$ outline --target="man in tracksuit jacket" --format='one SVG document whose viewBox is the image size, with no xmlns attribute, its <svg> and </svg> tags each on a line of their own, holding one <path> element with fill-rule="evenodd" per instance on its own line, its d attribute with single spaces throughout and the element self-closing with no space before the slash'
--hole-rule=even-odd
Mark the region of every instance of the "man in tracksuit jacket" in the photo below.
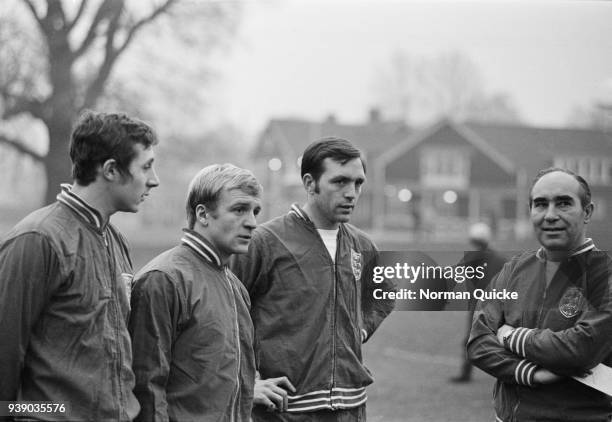
<svg viewBox="0 0 612 422">
<path fill-rule="evenodd" d="M 190 183 L 187 204 L 188 229 L 185 229 L 180 244 L 156 257 L 137 274 L 132 299 L 132 309 L 129 327 L 133 339 L 134 367 L 136 378 L 135 392 L 142 407 L 138 421 L 206 421 L 249 422 L 251 412 L 255 374 L 255 363 L 253 349 L 253 328 L 249 313 L 250 300 L 244 287 L 226 265 L 231 253 L 246 253 L 260 206 L 261 187 L 250 171 L 227 164 L 204 167 Z"/>
<path fill-rule="evenodd" d="M 109 222 L 110 215 L 118 211 L 136 212 L 149 191 L 159 183 L 153 167 L 153 146 L 158 141 L 148 125 L 123 115 L 86 112 L 73 130 L 70 149 L 75 184 L 63 185 L 55 203 L 35 211 L 20 222 L 5 236 L 0 246 L 0 400 L 21 402 L 44 401 L 52 404 L 51 408 L 30 406 L 33 413 L 21 413 L 27 419 L 86 421 L 130 421 L 138 414 L 139 406 L 133 391 L 132 352 L 127 326 L 132 267 L 125 240 Z"/>
<path fill-rule="evenodd" d="M 365 168 L 360 152 L 347 141 L 336 138 L 325 138 L 310 145 L 302 156 L 302 180 L 308 196 L 304 208 L 294 205 L 287 214 L 262 225 L 255 231 L 248 254 L 237 257 L 234 267 L 238 276 L 248 289 L 252 304 L 251 314 L 255 328 L 256 354 L 260 379 L 257 383 L 255 394 L 270 398 L 266 406 L 253 406 L 254 421 L 365 421 L 366 386 L 374 380 L 362 361 L 361 343 L 368 340 L 393 307 L 393 301 L 374 300 L 371 292 L 373 285 L 366 275 L 377 260 L 377 248 L 366 235 L 348 223 L 365 179 Z M 296 389 L 278 388 L 277 380 L 288 380 Z"/>
<path fill-rule="evenodd" d="M 495 299 L 482 301 L 477 308 L 468 345 L 468 353 L 474 364 L 497 378 L 494 395 L 497 421 L 609 421 L 612 417 L 612 400 L 604 393 L 581 383 L 571 376 L 582 377 L 600 363 L 612 366 L 612 261 L 607 254 L 596 249 L 592 241 L 584 235 L 593 211 L 590 190 L 584 179 L 567 170 L 552 168 L 541 171 L 535 180 L 530 193 L 530 213 L 536 235 L 542 247 L 536 252 L 523 253 L 506 264 L 490 287 L 498 292 L 518 292 L 518 299 Z"/>
</svg>

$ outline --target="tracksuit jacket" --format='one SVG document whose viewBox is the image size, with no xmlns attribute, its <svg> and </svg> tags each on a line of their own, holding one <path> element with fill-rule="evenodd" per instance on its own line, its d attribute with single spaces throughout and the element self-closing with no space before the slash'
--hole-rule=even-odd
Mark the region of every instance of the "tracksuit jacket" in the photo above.
<svg viewBox="0 0 612 422">
<path fill-rule="evenodd" d="M 131 367 L 132 353 L 127 324 L 129 309 L 128 288 L 132 279 L 132 267 L 124 239 L 111 224 L 103 226 L 100 214 L 69 190 L 65 184 L 55 203 L 33 212 L 16 225 L 6 236 L 0 246 L 0 401 L 46 401 L 67 404 L 67 413 L 43 413 L 44 420 L 115 421 L 131 421 L 139 411 L 139 405 L 133 393 L 134 377 Z"/>
<path fill-rule="evenodd" d="M 315 227 L 303 210 L 294 204 L 290 212 L 258 227 L 254 232 L 248 254 L 235 256 L 233 267 L 238 277 L 248 289 L 252 305 L 251 313 L 255 330 L 256 359 L 261 378 L 287 376 L 298 391 L 289 395 L 288 412 L 308 412 L 354 408 L 363 404 L 367 400 L 365 387 L 374 380 L 363 363 L 361 349 L 362 337 L 369 338 L 392 309 L 394 304 L 393 300 L 374 300 L 372 294 L 374 287 L 393 290 L 388 284 L 374 285 L 370 274 L 379 254 L 372 242 L 363 232 L 348 224 L 340 224 L 337 240 L 337 249 L 334 263 Z"/>
<path fill-rule="evenodd" d="M 467 346 L 469 356 L 475 365 L 497 378 L 494 394 L 495 408 L 498 421 L 609 421 L 612 415 L 612 400 L 605 394 L 569 377 L 582 374 L 600 363 L 612 366 L 612 261 L 606 253 L 595 249 L 593 242 L 589 240 L 561 263 L 547 288 L 545 271 L 546 259 L 542 249 L 517 256 L 505 265 L 490 287 L 500 291 L 518 292 L 518 300 L 489 300 L 479 303 L 474 317 L 470 339 Z M 551 384 L 533 385 L 534 373 L 540 366 L 567 378 Z M 505 347 L 496 338 L 497 329 L 504 324 L 517 327 L 507 339 Z"/>
<path fill-rule="evenodd" d="M 227 267 L 223 266 L 216 248 L 196 232 L 185 229 L 181 244 L 157 256 L 137 274 L 132 297 L 132 310 L 129 327 L 133 340 L 136 387 L 135 391 L 142 407 L 138 421 L 206 421 L 249 422 L 251 413 L 255 372 L 253 348 L 253 327 L 250 319 L 248 293 Z"/>
</svg>

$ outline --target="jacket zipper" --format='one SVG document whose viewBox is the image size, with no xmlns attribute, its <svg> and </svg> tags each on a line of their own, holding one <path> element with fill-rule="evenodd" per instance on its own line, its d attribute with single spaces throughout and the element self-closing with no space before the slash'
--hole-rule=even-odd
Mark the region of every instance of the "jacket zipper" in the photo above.
<svg viewBox="0 0 612 422">
<path fill-rule="evenodd" d="M 224 269 L 225 274 L 225 278 L 228 284 L 230 289 L 230 293 L 232 297 L 232 301 L 234 313 L 235 333 L 235 337 L 237 349 L 237 356 L 236 379 L 236 388 L 233 396 L 231 402 L 231 406 L 230 421 L 232 422 L 236 420 L 236 410 L 238 399 L 239 392 L 240 388 L 240 381 L 239 377 L 241 361 L 241 352 L 239 332 L 238 314 L 237 310 L 236 299 L 233 286 L 227 274 L 227 269 Z"/>
<path fill-rule="evenodd" d="M 330 403 L 332 410 L 336 409 L 333 402 L 333 388 L 335 384 L 336 357 L 336 347 L 335 343 L 336 331 L 336 324 L 337 286 L 337 281 L 336 264 L 334 261 L 333 291 L 332 320 L 332 368 L 330 390 Z M 339 251 L 336 251 L 336 260 L 337 258 L 337 252 Z"/>
<path fill-rule="evenodd" d="M 118 308 L 118 301 L 116 300 L 116 263 L 113 255 L 111 251 L 111 246 L 109 241 L 108 241 L 106 228 L 102 233 L 102 235 L 106 249 L 110 269 L 111 289 L 111 301 L 110 305 L 113 311 L 115 321 L 113 321 L 115 338 L 118 357 L 116 365 L 117 369 L 118 389 L 121 402 L 123 398 L 123 394 L 121 386 L 121 368 L 122 356 L 120 343 L 121 343 L 117 325 L 119 321 L 120 310 Z M 125 407 L 125 406 L 121 405 L 119 409 L 120 414 Z"/>
<path fill-rule="evenodd" d="M 336 327 L 337 283 L 337 263 L 340 250 L 339 244 L 340 228 L 336 239 L 336 251 L 335 260 L 332 259 L 327 248 L 315 226 L 311 222 L 311 226 L 323 247 L 323 249 L 326 253 L 327 259 L 332 265 L 333 269 L 332 273 L 333 273 L 332 310 L 331 308 L 332 315 L 331 332 L 331 365 L 330 388 L 329 394 L 330 400 L 330 406 L 333 411 L 337 408 L 332 403 L 333 389 L 335 381 L 336 355 L 335 351 L 336 347 L 335 342 Z"/>
</svg>

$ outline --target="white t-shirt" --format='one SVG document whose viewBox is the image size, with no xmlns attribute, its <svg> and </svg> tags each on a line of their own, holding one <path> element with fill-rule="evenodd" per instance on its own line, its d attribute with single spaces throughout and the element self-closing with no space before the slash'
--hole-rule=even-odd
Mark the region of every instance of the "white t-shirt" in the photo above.
<svg viewBox="0 0 612 422">
<path fill-rule="evenodd" d="M 335 258 L 337 246 L 337 239 L 338 229 L 333 230 L 317 229 L 333 261 L 335 262 Z"/>
</svg>

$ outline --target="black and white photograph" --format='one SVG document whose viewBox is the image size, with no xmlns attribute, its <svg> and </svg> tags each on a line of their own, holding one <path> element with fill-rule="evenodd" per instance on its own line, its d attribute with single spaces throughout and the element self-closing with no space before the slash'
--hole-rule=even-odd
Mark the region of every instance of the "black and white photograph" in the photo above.
<svg viewBox="0 0 612 422">
<path fill-rule="evenodd" d="M 0 421 L 8 421 L 439 422 L 612 421 L 612 110 L 612 1 L 592 0 L 3 0 L 0 10 Z"/>
</svg>

